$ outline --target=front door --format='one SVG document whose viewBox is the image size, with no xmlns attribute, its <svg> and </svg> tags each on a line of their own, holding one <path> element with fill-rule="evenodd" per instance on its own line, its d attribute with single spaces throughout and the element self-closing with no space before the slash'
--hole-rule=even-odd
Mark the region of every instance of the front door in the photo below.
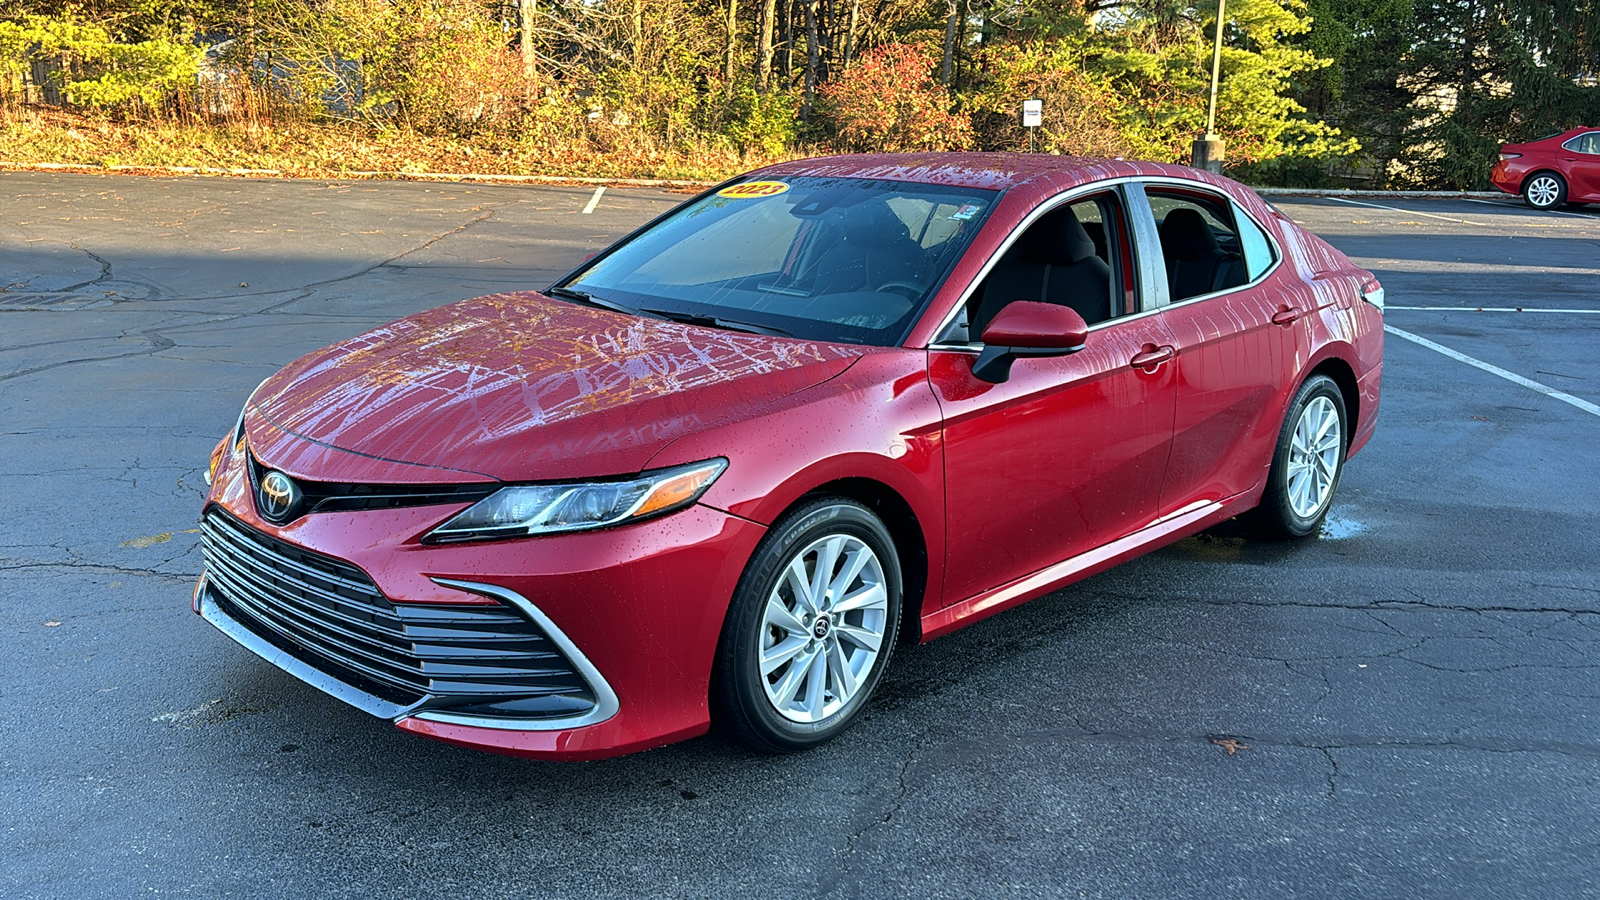
<svg viewBox="0 0 1600 900">
<path fill-rule="evenodd" d="M 1006 381 L 993 385 L 971 375 L 975 351 L 930 349 L 930 378 L 944 413 L 948 536 L 945 596 L 946 606 L 1018 579 L 1137 530 L 1153 521 L 1166 464 L 1174 412 L 1174 364 L 1168 358 L 1172 342 L 1160 315 L 1130 315 L 1123 286 L 1132 280 L 1131 244 L 1118 194 L 1108 193 L 1071 204 L 1075 219 L 1095 235 L 1097 263 L 1063 254 L 1041 276 L 1046 285 L 1040 298 L 1029 295 L 1029 265 L 1045 265 L 1037 241 L 1020 240 L 1012 246 L 1033 247 L 1031 257 L 1007 254 L 985 280 L 988 285 L 1008 284 L 1008 299 L 1047 299 L 1090 311 L 1091 328 L 1084 350 L 1063 357 L 1017 359 Z M 1068 298 L 1051 292 L 1065 284 L 1104 285 L 1103 303 L 1095 286 Z M 1060 229 L 1063 223 L 1046 216 L 1034 227 Z M 969 305 L 975 310 L 984 305 L 982 286 Z"/>
</svg>

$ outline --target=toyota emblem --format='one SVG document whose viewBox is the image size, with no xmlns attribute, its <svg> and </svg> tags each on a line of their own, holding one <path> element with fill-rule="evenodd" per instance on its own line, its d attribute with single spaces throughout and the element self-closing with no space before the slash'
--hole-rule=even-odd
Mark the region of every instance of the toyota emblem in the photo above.
<svg viewBox="0 0 1600 900">
<path fill-rule="evenodd" d="M 280 471 L 270 471 L 262 478 L 257 493 L 258 508 L 263 518 L 280 525 L 294 518 L 302 496 L 299 488 L 290 477 Z"/>
</svg>

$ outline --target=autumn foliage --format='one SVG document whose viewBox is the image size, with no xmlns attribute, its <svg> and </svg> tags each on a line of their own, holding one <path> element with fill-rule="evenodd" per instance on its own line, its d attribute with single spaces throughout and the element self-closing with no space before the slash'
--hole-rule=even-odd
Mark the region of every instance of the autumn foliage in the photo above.
<svg viewBox="0 0 1600 900">
<path fill-rule="evenodd" d="M 819 109 L 834 129 L 841 148 L 890 152 L 965 149 L 973 143 L 971 120 L 951 113 L 951 99 L 947 90 L 933 78 L 934 59 L 921 48 L 905 43 L 888 43 L 866 54 L 819 90 Z"/>
</svg>

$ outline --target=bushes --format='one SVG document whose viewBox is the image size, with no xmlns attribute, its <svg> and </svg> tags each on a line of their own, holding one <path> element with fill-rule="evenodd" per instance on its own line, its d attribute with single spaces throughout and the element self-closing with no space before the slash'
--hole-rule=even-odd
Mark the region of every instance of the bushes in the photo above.
<svg viewBox="0 0 1600 900">
<path fill-rule="evenodd" d="M 17 91 L 24 75 L 35 61 L 44 61 L 52 71 L 53 83 L 40 87 L 59 91 L 70 104 L 92 107 L 158 109 L 177 94 L 194 90 L 203 53 L 197 48 L 167 36 L 131 43 L 119 42 L 102 26 L 81 24 L 71 19 L 50 19 L 30 15 L 19 22 L 0 22 L 0 66 L 5 70 L 8 92 Z"/>
<path fill-rule="evenodd" d="M 946 89 L 935 82 L 932 73 L 935 63 L 931 54 L 914 45 L 893 43 L 875 49 L 844 70 L 838 78 L 823 85 L 819 92 L 819 109 L 827 123 L 831 125 L 843 150 L 903 151 L 967 149 L 973 142 L 972 122 L 950 112 L 951 99 Z"/>
<path fill-rule="evenodd" d="M 1083 4 L 976 5 L 963 17 L 941 0 L 894 0 L 873 4 L 684 0 L 517 3 L 482 0 L 271 0 L 175 7 L 142 1 L 92 27 L 66 17 L 18 17 L 0 24 L 0 101 L 43 59 L 58 60 L 63 71 L 49 103 L 169 116 L 167 121 L 237 125 L 259 143 L 275 128 L 336 123 L 350 135 L 455 146 L 541 171 L 572 167 L 635 174 L 714 166 L 719 173 L 818 149 L 856 151 L 1021 150 L 1030 142 L 1018 119 L 1023 98 L 1044 100 L 1044 125 L 1034 133 L 1034 149 L 1068 154 L 1181 160 L 1204 122 L 1211 5 L 1125 4 L 1115 14 L 1090 12 Z M 1288 98 L 1292 79 L 1323 64 L 1312 52 L 1285 42 L 1308 27 L 1301 0 L 1229 0 L 1218 129 L 1228 139 L 1230 159 L 1266 168 L 1281 157 L 1320 159 L 1352 148 Z M 951 85 L 934 78 L 946 30 L 927 27 L 942 18 L 950 33 Z M 21 9 L 59 9 L 58 0 L 17 0 Z"/>
<path fill-rule="evenodd" d="M 1083 68 L 1081 44 L 1066 39 L 999 46 L 984 57 L 986 80 L 970 99 L 970 109 L 980 143 L 989 149 L 1022 150 L 1028 146 L 1028 137 L 1019 117 L 1022 98 L 1042 99 L 1045 115 L 1033 139 L 1034 150 L 1072 155 L 1099 157 L 1134 156 L 1134 146 L 1118 123 L 1126 111 L 1126 101 L 1102 78 L 1091 74 Z"/>
</svg>

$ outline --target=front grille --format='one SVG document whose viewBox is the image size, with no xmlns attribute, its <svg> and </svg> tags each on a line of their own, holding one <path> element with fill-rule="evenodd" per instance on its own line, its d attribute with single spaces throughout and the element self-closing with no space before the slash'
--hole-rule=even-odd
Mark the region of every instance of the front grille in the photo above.
<svg viewBox="0 0 1600 900">
<path fill-rule="evenodd" d="M 477 502 L 489 496 L 503 486 L 499 483 L 385 484 L 371 483 L 320 482 L 294 479 L 304 498 L 294 516 L 341 511 L 354 511 Z M 249 477 L 252 490 L 258 488 L 263 477 L 271 470 L 251 453 L 247 456 Z"/>
<path fill-rule="evenodd" d="M 580 715 L 596 706 L 593 691 L 541 629 L 511 607 L 500 603 L 453 606 L 396 605 L 390 602 L 361 570 L 346 562 L 305 550 L 260 532 L 215 508 L 202 518 L 201 529 L 208 581 L 219 607 L 251 632 L 310 666 L 390 703 L 492 716 L 534 718 Z"/>
</svg>

